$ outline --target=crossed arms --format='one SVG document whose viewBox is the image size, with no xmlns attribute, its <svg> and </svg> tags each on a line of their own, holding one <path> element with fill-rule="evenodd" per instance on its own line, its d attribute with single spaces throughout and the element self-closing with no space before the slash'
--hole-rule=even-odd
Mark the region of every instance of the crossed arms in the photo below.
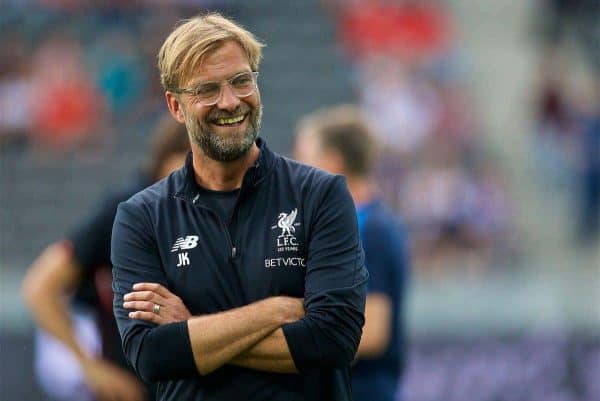
<svg viewBox="0 0 600 401">
<path fill-rule="evenodd" d="M 216 314 L 192 317 L 182 300 L 163 286 L 156 283 L 138 283 L 133 286 L 133 292 L 124 295 L 123 307 L 131 311 L 128 317 L 147 321 L 160 325 L 186 321 L 195 363 L 200 374 L 206 374 L 227 363 L 248 368 L 283 373 L 296 373 L 297 369 L 292 358 L 281 327 L 284 324 L 301 319 L 304 315 L 303 300 L 299 298 L 283 297 L 273 297 L 239 308 Z M 158 314 L 152 311 L 155 304 L 162 305 Z"/>
</svg>

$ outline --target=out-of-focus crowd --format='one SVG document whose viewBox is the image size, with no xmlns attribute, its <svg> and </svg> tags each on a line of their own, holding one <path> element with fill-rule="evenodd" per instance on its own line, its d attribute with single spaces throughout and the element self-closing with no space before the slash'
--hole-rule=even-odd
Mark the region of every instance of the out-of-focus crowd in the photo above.
<svg viewBox="0 0 600 401">
<path fill-rule="evenodd" d="M 484 132 L 477 108 L 471 96 L 469 70 L 461 51 L 461 41 L 451 13 L 445 2 L 430 0 L 322 0 L 323 7 L 335 18 L 338 45 L 344 71 L 352 79 L 359 103 L 370 116 L 384 150 L 378 173 L 386 198 L 407 221 L 413 243 L 413 257 L 418 270 L 431 272 L 452 271 L 454 267 L 473 272 L 517 265 L 519 253 L 519 230 L 515 224 L 515 207 L 507 194 L 507 187 L 499 158 L 482 140 Z M 542 40 L 539 44 L 539 70 L 532 79 L 534 136 L 531 157 L 538 162 L 539 182 L 550 187 L 549 197 L 568 188 L 573 194 L 567 220 L 576 222 L 568 229 L 580 244 L 594 244 L 600 236 L 600 46 L 600 2 L 593 0 L 540 0 L 536 5 L 533 24 Z"/>
<path fill-rule="evenodd" d="M 132 124 L 155 119 L 163 111 L 162 94 L 155 67 L 156 52 L 165 36 L 178 20 L 199 11 L 227 5 L 228 1 L 125 1 L 106 1 L 32 0 L 28 1 L 16 1 L 4 8 L 0 20 L 3 34 L 0 43 L 0 144 L 5 145 L 24 144 L 45 152 L 54 150 L 65 151 L 109 145 L 114 134 Z"/>
<path fill-rule="evenodd" d="M 359 0 L 347 1 L 327 0 L 322 3 L 336 21 L 338 45 L 345 71 L 352 79 L 359 103 L 369 116 L 379 136 L 383 152 L 378 168 L 378 176 L 386 198 L 406 220 L 411 235 L 414 264 L 422 271 L 438 274 L 458 269 L 476 274 L 488 268 L 505 268 L 513 264 L 517 253 L 513 220 L 513 207 L 506 193 L 504 178 L 492 149 L 486 148 L 482 140 L 482 127 L 470 95 L 468 69 L 464 64 L 454 21 L 449 9 L 440 1 L 375 1 Z"/>
<path fill-rule="evenodd" d="M 411 235 L 412 255 L 416 269 L 434 274 L 452 272 L 454 267 L 475 272 L 512 265 L 516 252 L 512 210 L 494 154 L 481 143 L 481 128 L 469 95 L 468 78 L 463 65 L 453 19 L 443 2 L 434 1 L 328 0 L 320 4 L 335 24 L 340 63 L 344 78 L 350 77 L 359 104 L 368 114 L 380 140 L 382 151 L 377 173 L 385 199 L 404 217 Z M 236 2 L 176 2 L 55 1 L 29 2 L 14 6 L 2 19 L 3 33 L 0 49 L 0 103 L 3 116 L 0 125 L 0 141 L 4 144 L 24 144 L 41 151 L 110 148 L 116 133 L 127 131 L 132 124 L 150 121 L 164 109 L 161 91 L 154 66 L 156 50 L 170 28 L 182 17 L 193 14 L 192 9 L 223 8 Z"/>
<path fill-rule="evenodd" d="M 321 0 L 321 7 L 335 25 L 342 80 L 350 78 L 358 103 L 368 113 L 379 137 L 382 150 L 377 174 L 386 200 L 403 216 L 410 230 L 415 268 L 434 275 L 459 269 L 475 273 L 516 265 L 519 253 L 513 208 L 497 154 L 482 141 L 483 128 L 470 93 L 469 70 L 461 53 L 461 43 L 451 12 L 442 0 Z M 26 144 L 26 149 L 57 150 L 110 148 L 117 133 L 128 131 L 133 124 L 151 124 L 165 108 L 155 66 L 155 52 L 168 31 L 181 18 L 206 9 L 233 9 L 237 1 L 103 1 L 33 0 L 13 1 L 0 18 L 3 33 L 0 44 L 0 144 L 10 146 Z M 598 49 L 589 33 L 594 30 L 593 0 L 565 1 L 549 0 L 541 2 L 549 12 L 543 14 L 547 33 L 537 89 L 535 150 L 543 181 L 554 177 L 554 183 L 577 183 L 578 234 L 582 240 L 598 237 L 599 171 L 598 106 L 598 79 L 584 91 L 572 86 L 559 51 L 566 35 L 578 42 L 598 75 Z"/>
</svg>

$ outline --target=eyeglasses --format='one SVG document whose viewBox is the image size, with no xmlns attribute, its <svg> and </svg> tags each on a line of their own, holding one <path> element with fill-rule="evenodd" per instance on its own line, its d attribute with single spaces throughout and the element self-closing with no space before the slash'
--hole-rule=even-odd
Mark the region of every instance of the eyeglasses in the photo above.
<svg viewBox="0 0 600 401">
<path fill-rule="evenodd" d="M 224 82 L 228 83 L 234 95 L 239 98 L 243 98 L 251 95 L 257 89 L 257 79 L 259 72 L 242 72 L 222 81 L 212 81 L 199 83 L 193 87 L 176 89 L 171 91 L 178 94 L 185 93 L 194 96 L 203 106 L 210 106 L 219 102 L 222 96 Z"/>
</svg>

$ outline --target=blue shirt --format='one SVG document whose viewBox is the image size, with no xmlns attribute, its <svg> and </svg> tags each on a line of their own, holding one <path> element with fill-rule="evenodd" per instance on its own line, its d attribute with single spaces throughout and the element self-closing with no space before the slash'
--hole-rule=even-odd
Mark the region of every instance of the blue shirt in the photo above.
<svg viewBox="0 0 600 401">
<path fill-rule="evenodd" d="M 403 306 L 405 295 L 405 289 L 409 271 L 409 264 L 405 231 L 397 217 L 378 200 L 357 207 L 357 213 L 360 235 L 365 254 L 365 264 L 369 273 L 369 282 L 367 288 L 367 294 L 377 293 L 386 294 L 392 301 L 392 329 L 389 345 L 382 355 L 372 359 L 361 359 L 354 365 L 352 373 L 352 381 L 354 401 L 372 400 L 383 401 L 393 401 L 404 364 L 404 327 Z"/>
</svg>

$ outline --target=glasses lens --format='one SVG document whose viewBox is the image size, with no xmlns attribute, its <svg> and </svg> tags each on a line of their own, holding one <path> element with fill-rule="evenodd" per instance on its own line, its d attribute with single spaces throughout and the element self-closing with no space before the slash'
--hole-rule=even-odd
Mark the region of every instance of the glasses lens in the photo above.
<svg viewBox="0 0 600 401">
<path fill-rule="evenodd" d="M 213 82 L 208 82 L 203 84 L 199 85 L 192 90 L 193 94 L 201 101 L 204 103 L 209 103 L 214 102 L 218 99 L 220 92 L 220 87 L 219 83 Z"/>
<path fill-rule="evenodd" d="M 237 97 L 244 97 L 250 95 L 255 88 L 254 74 L 250 73 L 244 73 L 236 76 L 231 79 L 230 83 L 232 88 Z"/>
<path fill-rule="evenodd" d="M 191 94 L 202 104 L 208 106 L 212 105 L 218 102 L 222 92 L 222 87 L 220 82 L 205 82 L 185 91 Z M 229 84 L 232 91 L 237 97 L 246 97 L 253 93 L 256 87 L 255 73 L 249 72 L 245 73 L 241 73 L 229 79 Z"/>
</svg>

